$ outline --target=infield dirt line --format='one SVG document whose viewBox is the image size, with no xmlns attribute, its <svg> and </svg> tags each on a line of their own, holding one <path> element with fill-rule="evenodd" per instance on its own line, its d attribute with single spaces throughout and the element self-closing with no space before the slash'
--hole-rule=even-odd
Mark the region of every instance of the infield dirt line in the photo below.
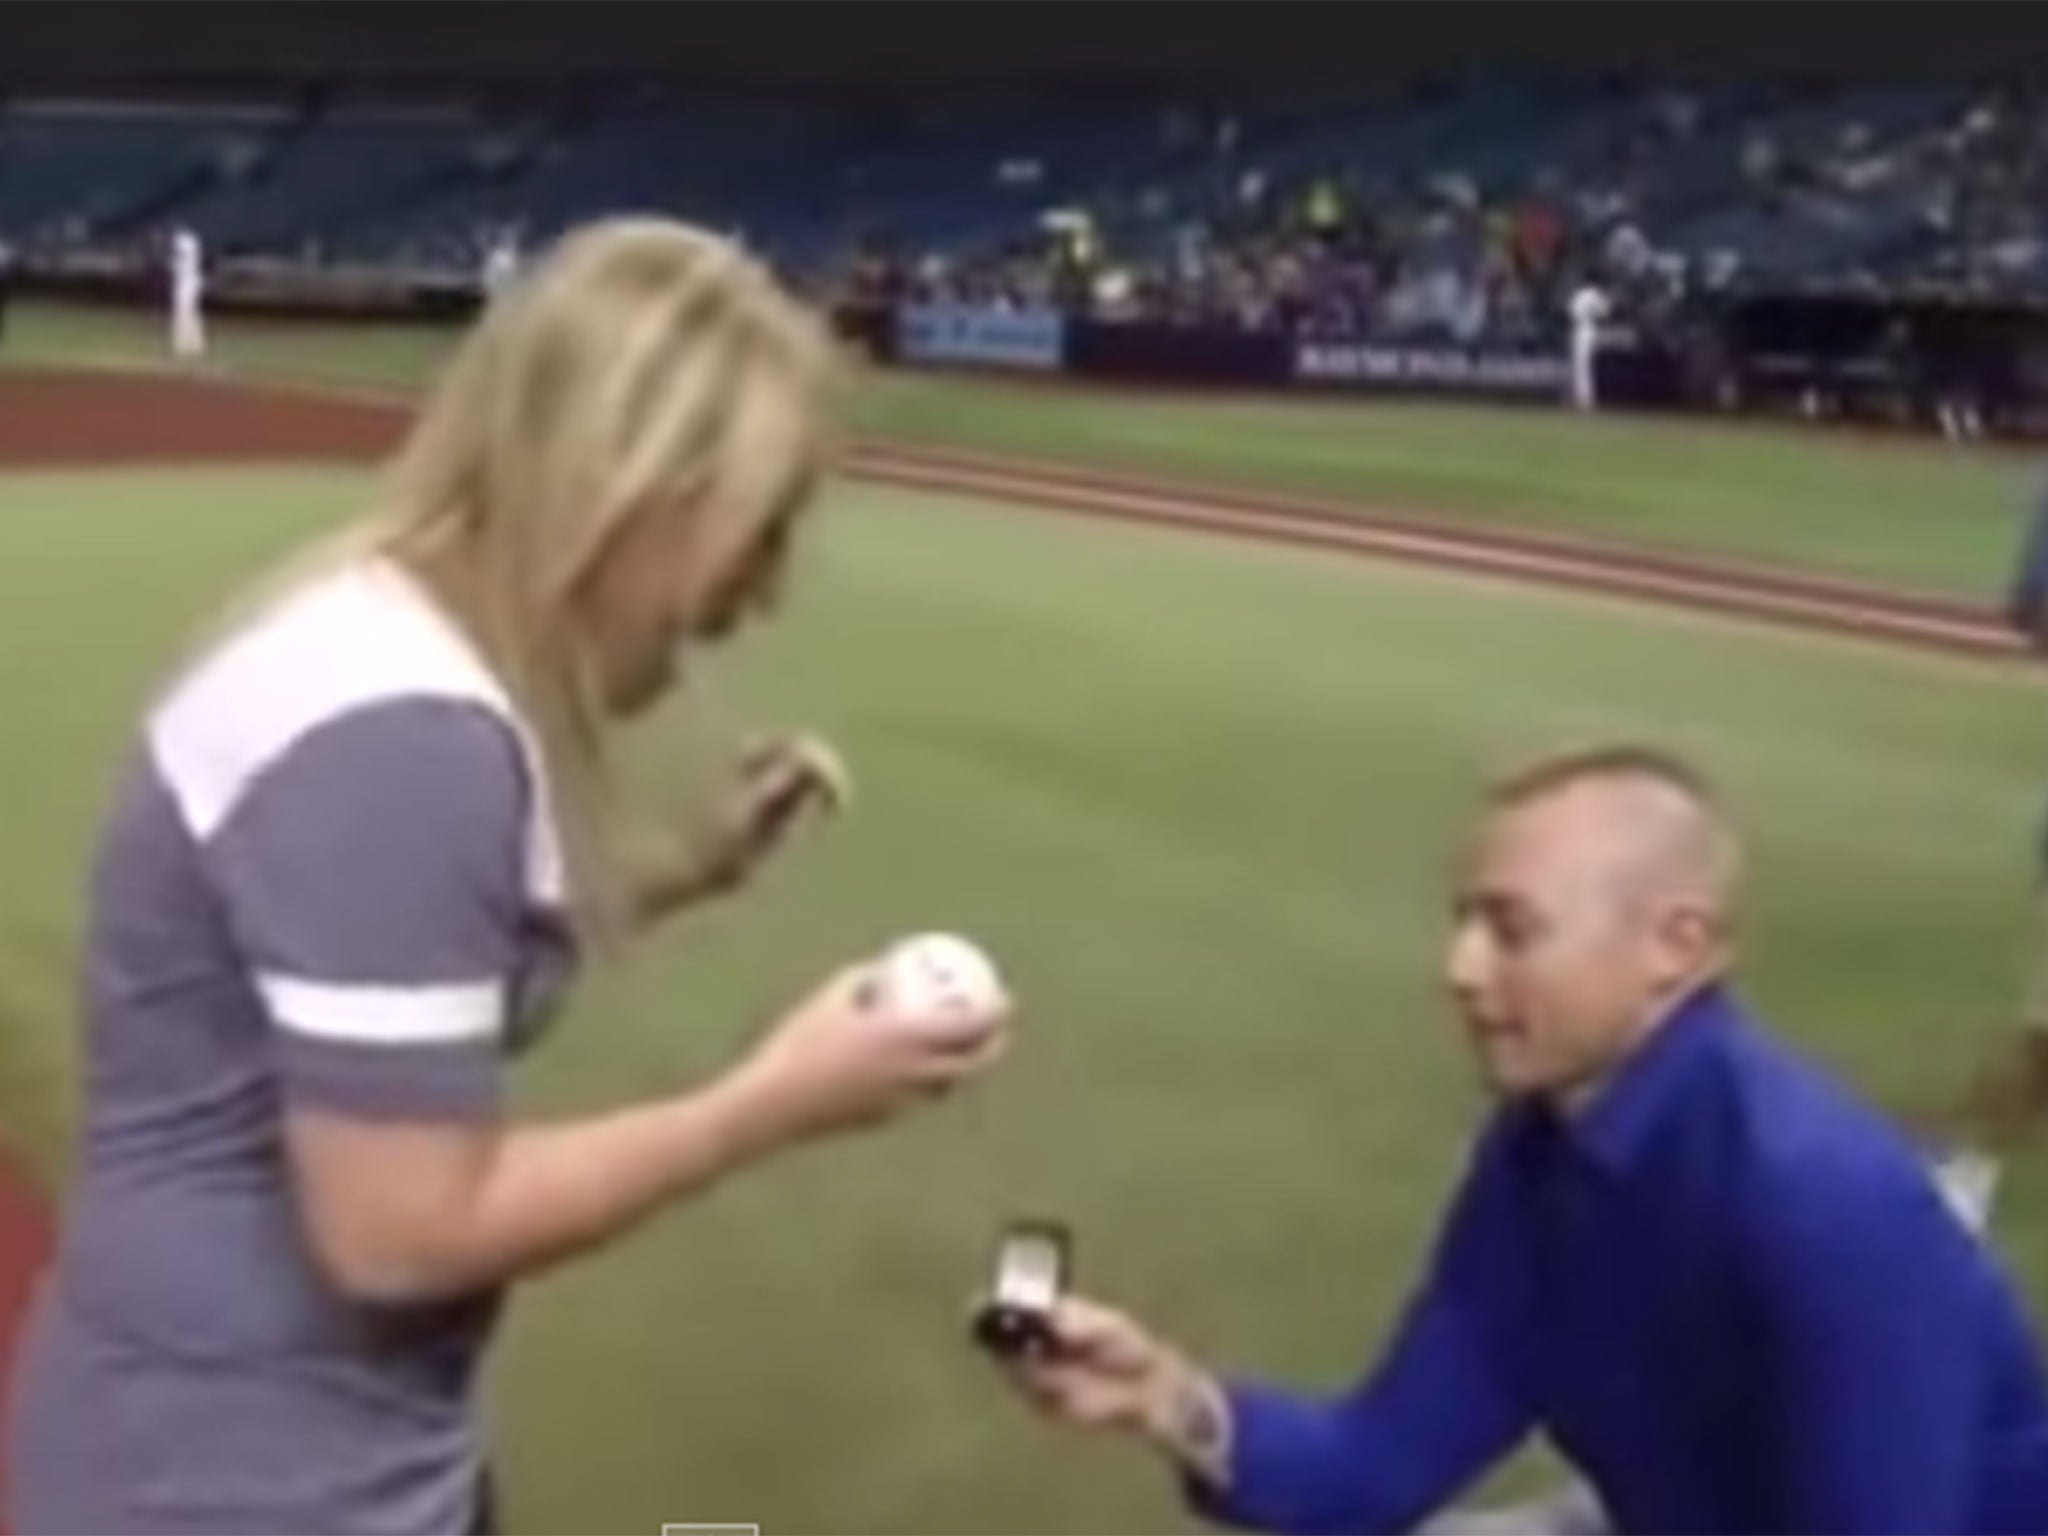
<svg viewBox="0 0 2048 1536">
<path fill-rule="evenodd" d="M 1464 523 L 1411 510 L 1387 509 L 1372 504 L 1193 482 L 1166 476 L 930 446 L 907 441 L 870 439 L 860 449 L 880 457 L 913 459 L 921 465 L 989 473 L 1002 472 L 1090 491 L 1132 491 L 1208 505 L 1224 502 L 1234 509 L 1348 529 L 1365 528 L 1438 540 L 1448 539 L 1555 560 L 1585 562 L 1654 573 L 1688 581 L 1705 580 L 1796 596 L 1882 606 L 1972 622 L 1987 617 L 1982 607 L 1950 597 L 1763 565 L 1758 562 L 1687 554 L 1641 542 Z"/>
<path fill-rule="evenodd" d="M 853 479 L 933 492 L 980 496 L 1032 507 L 1486 576 L 1910 648 L 1951 657 L 2013 661 L 2029 655 L 2028 647 L 1994 610 L 1942 596 L 1764 567 L 1755 563 L 1694 558 L 1658 549 L 1556 534 L 1476 528 L 1413 510 L 1389 510 L 1332 500 L 1191 483 L 1155 475 L 870 438 L 855 444 L 844 468 Z M 363 387 L 230 378 L 213 380 L 221 387 L 325 398 L 348 410 L 389 412 L 394 433 L 407 414 L 404 397 Z"/>
<path fill-rule="evenodd" d="M 999 499 L 1056 511 L 1289 545 L 1360 558 L 1414 564 L 1892 643 L 1949 655 L 2012 659 L 2028 654 L 2021 639 L 1987 610 L 1909 600 L 1832 584 L 1753 583 L 1722 569 L 1589 556 L 1580 549 L 1358 517 L 1304 516 L 1270 507 L 1246 508 L 1233 497 L 1200 498 L 1136 489 L 1136 483 L 1090 484 L 1069 475 L 1039 476 L 1014 468 L 974 468 L 948 456 L 929 461 L 922 453 L 861 449 L 854 454 L 853 473 L 862 479 L 919 490 Z"/>
</svg>

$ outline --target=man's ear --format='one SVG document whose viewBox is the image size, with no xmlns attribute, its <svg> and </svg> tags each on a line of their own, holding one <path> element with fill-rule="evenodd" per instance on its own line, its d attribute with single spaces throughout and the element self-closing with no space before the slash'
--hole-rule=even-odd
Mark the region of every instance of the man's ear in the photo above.
<svg viewBox="0 0 2048 1536">
<path fill-rule="evenodd" d="M 1662 916 L 1657 930 L 1660 961 L 1659 983 L 1674 989 L 1718 968 L 1726 952 L 1727 928 L 1723 918 L 1708 902 L 1686 899 L 1673 903 Z"/>
</svg>

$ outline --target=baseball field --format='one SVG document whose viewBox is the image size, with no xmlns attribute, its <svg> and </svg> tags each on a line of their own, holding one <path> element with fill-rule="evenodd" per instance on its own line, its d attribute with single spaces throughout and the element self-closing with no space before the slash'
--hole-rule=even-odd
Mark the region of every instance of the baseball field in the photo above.
<svg viewBox="0 0 2048 1536">
<path fill-rule="evenodd" d="M 1526 752 L 1618 736 L 1676 746 L 1723 779 L 1754 842 L 1747 991 L 1786 1033 L 1878 1100 L 1907 1103 L 1955 1084 L 2012 1012 L 2048 764 L 2043 680 L 1991 618 L 2034 483 L 2025 455 L 1817 430 L 1421 405 L 1102 393 L 952 377 L 881 375 L 856 386 L 857 443 L 802 561 L 788 618 L 717 664 L 722 715 L 831 733 L 859 776 L 857 812 L 807 840 L 745 897 L 594 984 L 519 1085 L 536 1114 L 605 1105 L 707 1073 L 820 972 L 910 929 L 957 928 L 994 949 L 1025 1003 L 1017 1052 L 984 1088 L 894 1132 L 797 1157 L 667 1217 L 624 1246 L 524 1293 L 490 1389 L 513 1530 L 639 1533 L 668 1522 L 756 1522 L 770 1532 L 1170 1531 L 1190 1528 L 1159 1471 L 1133 1455 L 1053 1438 L 999 1393 L 960 1328 L 1001 1218 L 1045 1211 L 1077 1228 L 1082 1279 L 1224 1365 L 1335 1386 L 1369 1354 L 1411 1279 L 1481 1103 L 1434 979 L 1452 861 L 1479 785 Z M 205 369 L 170 371 L 152 328 L 119 313 L 24 309 L 0 344 L 0 692 L 7 718 L 0 816 L 0 1119 L 32 1184 L 60 1190 L 74 1121 L 78 1037 L 71 974 L 93 823 L 145 698 L 212 607 L 267 558 L 363 504 L 371 462 L 448 339 L 438 331 L 229 325 Z M 650 803 L 680 806 L 715 748 L 709 711 L 682 709 L 647 731 L 631 767 Z M 1994 1234 L 2048 1319 L 2048 1157 L 2017 1167 Z M 34 1259 L 38 1206 L 14 1189 L 0 1220 L 1 1312 Z M 1495 1486 L 1542 1475 L 1532 1455 Z"/>
</svg>

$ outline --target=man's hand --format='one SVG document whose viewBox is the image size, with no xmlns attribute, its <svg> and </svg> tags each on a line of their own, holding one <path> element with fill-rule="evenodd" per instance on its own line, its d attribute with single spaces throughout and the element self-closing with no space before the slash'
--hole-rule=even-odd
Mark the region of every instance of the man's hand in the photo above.
<svg viewBox="0 0 2048 1536">
<path fill-rule="evenodd" d="M 850 799 L 850 779 L 836 752 L 820 738 L 775 738 L 752 745 L 741 759 L 735 781 L 687 852 L 669 851 L 652 859 L 642 879 L 637 906 L 644 921 L 658 921 L 687 907 L 736 892 L 783 843 L 808 811 L 841 809 Z"/>
<path fill-rule="evenodd" d="M 1184 1467 L 1217 1486 L 1227 1480 L 1232 1428 L 1227 1401 L 1214 1380 L 1127 1316 L 1085 1298 L 1069 1297 L 1059 1303 L 1051 1321 L 1057 1345 L 1049 1355 L 1005 1361 L 1005 1374 L 1032 1405 L 1049 1418 L 1081 1428 L 1116 1430 L 1140 1435 L 1154 1442 Z"/>
</svg>

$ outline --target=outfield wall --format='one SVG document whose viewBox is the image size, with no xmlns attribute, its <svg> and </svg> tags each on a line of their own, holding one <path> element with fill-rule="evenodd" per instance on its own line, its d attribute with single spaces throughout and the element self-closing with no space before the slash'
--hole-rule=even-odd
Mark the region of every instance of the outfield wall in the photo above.
<svg viewBox="0 0 2048 1536">
<path fill-rule="evenodd" d="M 1864 293 L 1747 294 L 1696 307 L 1670 334 L 1655 336 L 1616 326 L 1607 333 L 1595 359 L 1597 388 L 1602 407 L 1758 412 L 1934 427 L 1947 411 L 1965 411 L 1987 436 L 2048 437 L 2048 306 Z M 841 325 L 888 361 L 1176 385 L 1433 395 L 1562 402 L 1568 395 L 1570 367 L 1563 351 L 1295 337 L 1280 332 L 1070 319 L 1051 311 L 984 313 L 908 308 L 845 312 Z"/>
<path fill-rule="evenodd" d="M 1568 390 L 1569 364 L 1562 351 L 1296 337 L 1280 331 L 1070 318 L 1053 311 L 967 311 L 951 306 L 906 306 L 841 313 L 841 325 L 884 360 L 916 366 L 964 366 L 1026 374 L 1062 374 L 1107 381 L 1297 391 L 1456 395 L 1506 400 L 1562 400 Z M 1610 404 L 1667 407 L 1683 402 L 1675 357 L 1634 337 L 1617 337 L 1603 352 L 1598 366 L 1603 397 Z"/>
</svg>

